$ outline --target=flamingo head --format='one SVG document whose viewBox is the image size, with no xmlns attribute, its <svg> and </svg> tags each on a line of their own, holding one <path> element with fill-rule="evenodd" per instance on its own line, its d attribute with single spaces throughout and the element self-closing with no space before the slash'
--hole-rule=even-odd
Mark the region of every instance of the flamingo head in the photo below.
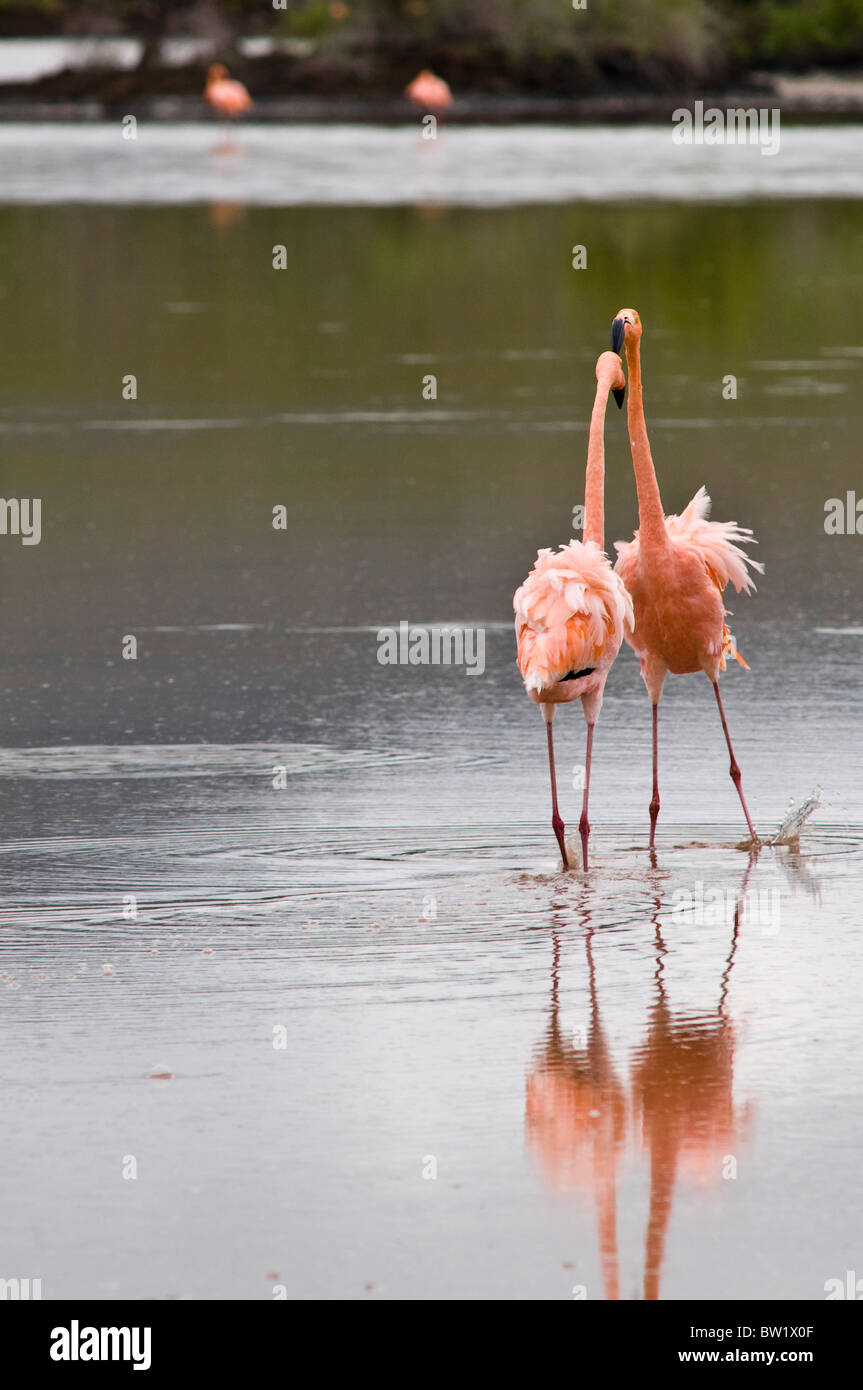
<svg viewBox="0 0 863 1390">
<path fill-rule="evenodd" d="M 616 352 L 606 351 L 599 356 L 596 365 L 596 378 L 598 383 L 604 384 L 610 389 L 619 408 L 624 404 L 626 382 L 620 359 Z"/>
<path fill-rule="evenodd" d="M 611 335 L 611 345 L 614 352 L 619 353 L 622 347 L 626 341 L 637 341 L 641 339 L 642 327 L 640 318 L 637 312 L 630 308 L 624 308 L 619 311 L 612 324 Z"/>
<path fill-rule="evenodd" d="M 210 66 L 207 75 L 207 86 L 227 78 L 228 72 L 225 66 L 217 63 Z"/>
</svg>

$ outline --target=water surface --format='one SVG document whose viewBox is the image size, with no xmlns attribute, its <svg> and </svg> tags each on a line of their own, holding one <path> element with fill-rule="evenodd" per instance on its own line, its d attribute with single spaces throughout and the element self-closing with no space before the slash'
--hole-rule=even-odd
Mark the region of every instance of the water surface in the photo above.
<svg viewBox="0 0 863 1390">
<path fill-rule="evenodd" d="M 833 126 L 780 125 L 774 154 L 761 144 L 677 145 L 672 140 L 671 108 L 667 124 L 616 127 L 578 126 L 440 127 L 437 139 L 425 139 L 417 126 L 264 124 L 247 121 L 232 133 L 203 125 L 139 121 L 132 140 L 123 121 L 80 124 L 13 123 L 0 126 L 0 186 L 7 202 L 159 203 L 232 202 L 278 207 L 293 205 L 378 206 L 409 204 L 485 206 L 640 199 L 704 202 L 771 198 L 859 198 L 863 193 L 863 172 L 859 158 L 863 129 L 858 123 Z"/>
<path fill-rule="evenodd" d="M 0 347 L 0 414 L 6 496 L 42 498 L 41 544 L 0 536 L 0 620 L 4 634 L 0 963 L 6 1131 L 0 1157 L 5 1277 L 41 1277 L 44 1297 L 381 1297 L 823 1297 L 825 1281 L 859 1267 L 860 911 L 862 893 L 861 538 L 824 533 L 825 502 L 858 485 L 863 339 L 856 310 L 863 215 L 840 177 L 801 198 L 675 196 L 614 200 L 615 169 L 597 202 L 578 167 L 557 156 L 557 202 L 499 179 L 479 200 L 467 132 L 446 132 L 448 203 L 428 203 L 391 178 L 417 156 L 416 136 L 393 131 L 379 183 L 323 177 L 319 140 L 284 132 L 285 164 L 264 158 L 249 127 L 225 198 L 206 147 L 181 205 L 161 145 L 160 186 L 109 149 L 106 133 L 38 141 L 0 209 L 4 333 Z M 730 598 L 733 630 L 752 670 L 729 670 L 722 686 L 751 809 L 762 833 L 819 784 L 823 803 L 797 844 L 748 855 L 711 689 L 695 677 L 669 681 L 662 709 L 662 810 L 655 863 L 646 855 L 650 712 L 631 652 L 614 667 L 596 740 L 591 875 L 559 873 L 549 822 L 543 727 L 515 672 L 510 600 L 539 547 L 567 540 L 581 491 L 593 368 L 616 309 L 633 302 L 643 315 L 647 417 L 667 510 L 679 510 L 705 481 L 718 516 L 754 526 L 766 572 L 753 598 Z M 377 630 L 403 621 L 483 627 L 486 671 L 379 664 Z M 630 536 L 637 517 L 624 423 L 615 411 L 607 432 L 609 538 Z M 556 720 L 564 816 L 575 830 L 584 722 L 574 708 Z M 486 174 L 509 167 L 528 134 L 502 131 Z M 528 190 L 563 135 L 534 131 Z M 175 151 L 185 178 L 199 148 L 195 131 Z M 588 270 L 571 269 L 573 244 L 588 246 Z M 273 244 L 288 247 L 286 271 L 272 270 Z"/>
</svg>

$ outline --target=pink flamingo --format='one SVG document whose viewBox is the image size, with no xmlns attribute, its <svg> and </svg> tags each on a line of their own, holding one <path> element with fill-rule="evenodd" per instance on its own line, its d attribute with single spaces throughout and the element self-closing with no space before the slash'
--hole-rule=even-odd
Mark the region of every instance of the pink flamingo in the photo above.
<svg viewBox="0 0 863 1390">
<path fill-rule="evenodd" d="M 405 94 L 412 103 L 423 111 L 440 115 L 451 106 L 453 98 L 448 84 L 429 70 L 425 68 L 405 87 Z"/>
<path fill-rule="evenodd" d="M 621 406 L 626 385 L 619 358 L 612 352 L 603 352 L 596 363 L 597 388 L 590 424 L 585 484 L 584 540 L 572 540 L 557 551 L 540 549 L 534 568 L 515 594 L 514 603 L 519 666 L 528 695 L 539 705 L 546 723 L 552 799 L 552 825 L 560 848 L 564 869 L 569 869 L 563 823 L 558 810 L 553 744 L 552 723 L 557 704 L 581 699 L 587 727 L 584 796 L 579 827 L 585 871 L 588 866 L 588 806 L 593 732 L 602 704 L 605 681 L 622 642 L 625 624 L 633 621 L 632 605 L 625 588 L 604 553 L 604 425 L 609 389 Z"/>
<path fill-rule="evenodd" d="M 763 567 L 739 547 L 753 542 L 752 531 L 732 523 L 708 522 L 711 501 L 702 485 L 682 514 L 665 517 L 649 444 L 643 408 L 640 356 L 641 320 L 633 309 L 622 309 L 612 324 L 612 345 L 615 351 L 625 348 L 629 380 L 627 419 L 639 507 L 639 528 L 631 543 L 615 543 L 619 556 L 614 568 L 632 599 L 634 622 L 625 629 L 626 640 L 640 658 L 641 673 L 652 704 L 653 736 L 653 791 L 650 806 L 650 848 L 654 846 L 656 824 L 660 807 L 658 783 L 658 706 L 667 672 L 682 674 L 704 671 L 712 682 L 730 757 L 730 773 L 738 793 L 753 843 L 759 843 L 743 793 L 740 769 L 735 758 L 717 679 L 728 655 L 746 666 L 724 621 L 723 590 L 730 581 L 738 592 L 755 590 L 747 566 L 763 574 Z"/>
<path fill-rule="evenodd" d="M 209 68 L 204 93 L 205 99 L 213 108 L 220 115 L 227 121 L 229 130 L 231 121 L 251 108 L 253 104 L 251 96 L 243 84 L 229 77 L 227 69 L 221 64 L 214 64 Z"/>
</svg>

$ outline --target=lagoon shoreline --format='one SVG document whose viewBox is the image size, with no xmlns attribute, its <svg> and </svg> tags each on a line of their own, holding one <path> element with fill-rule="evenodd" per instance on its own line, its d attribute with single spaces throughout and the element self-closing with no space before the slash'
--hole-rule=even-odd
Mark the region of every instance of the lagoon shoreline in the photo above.
<svg viewBox="0 0 863 1390">
<path fill-rule="evenodd" d="M 499 94 L 477 91 L 459 93 L 446 117 L 446 124 L 633 124 L 669 122 L 677 109 L 693 110 L 696 101 L 719 109 L 759 107 L 778 108 L 784 120 L 843 122 L 863 119 L 863 76 L 858 80 L 777 78 L 751 85 L 710 92 L 638 93 L 612 92 L 572 96 L 547 95 L 530 92 Z M 129 113 L 148 121 L 219 123 L 198 94 L 147 92 L 100 87 L 87 94 L 61 95 L 44 83 L 0 85 L 0 122 L 58 121 L 107 121 Z M 278 97 L 257 97 L 250 119 L 259 123 L 356 123 L 417 125 L 421 116 L 401 95 L 332 93 L 324 95 L 295 94 Z"/>
</svg>

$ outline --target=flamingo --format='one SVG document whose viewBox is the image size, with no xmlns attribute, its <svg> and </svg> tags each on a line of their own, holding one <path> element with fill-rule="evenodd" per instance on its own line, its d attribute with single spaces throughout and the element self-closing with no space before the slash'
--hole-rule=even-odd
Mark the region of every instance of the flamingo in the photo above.
<svg viewBox="0 0 863 1390">
<path fill-rule="evenodd" d="M 557 551 L 540 549 L 532 571 L 513 597 L 519 666 L 528 696 L 539 705 L 546 724 L 552 800 L 552 826 L 560 848 L 564 870 L 569 868 L 563 823 L 558 810 L 552 728 L 556 705 L 581 698 L 587 729 L 584 794 L 580 830 L 584 870 L 588 869 L 588 806 L 593 732 L 602 704 L 606 678 L 622 642 L 625 625 L 634 622 L 632 605 L 624 585 L 604 553 L 604 425 L 609 389 L 622 407 L 626 382 L 619 358 L 614 352 L 602 352 L 596 364 L 596 391 L 590 424 L 585 483 L 584 541 L 572 540 Z"/>
<path fill-rule="evenodd" d="M 238 81 L 230 78 L 224 64 L 214 64 L 209 68 L 204 93 L 205 99 L 217 113 L 225 118 L 230 129 L 230 122 L 253 105 L 252 99 L 246 87 Z"/>
<path fill-rule="evenodd" d="M 625 638 L 640 659 L 641 672 L 652 706 L 653 756 L 653 789 L 650 807 L 650 846 L 653 850 L 660 803 L 658 783 L 658 707 L 667 672 L 677 675 L 704 671 L 712 683 L 730 758 L 730 774 L 739 796 L 752 842 L 759 844 L 743 792 L 741 773 L 734 754 L 718 682 L 729 655 L 748 669 L 727 626 L 722 594 L 729 581 L 737 592 L 751 592 L 756 588 L 746 567 L 763 574 L 763 566 L 741 549 L 741 545 L 754 543 L 752 532 L 735 524 L 708 521 L 711 501 L 702 485 L 681 515 L 665 516 L 649 445 L 643 408 L 640 356 L 642 322 L 634 309 L 621 309 L 612 323 L 612 347 L 616 352 L 625 349 L 629 380 L 627 419 L 639 507 L 639 527 L 630 543 L 617 542 L 615 571 L 631 596 L 635 623 L 626 627 Z"/>
<path fill-rule="evenodd" d="M 412 103 L 423 111 L 440 115 L 451 106 L 453 100 L 449 85 L 428 69 L 424 69 L 405 87 L 405 94 Z"/>
</svg>

